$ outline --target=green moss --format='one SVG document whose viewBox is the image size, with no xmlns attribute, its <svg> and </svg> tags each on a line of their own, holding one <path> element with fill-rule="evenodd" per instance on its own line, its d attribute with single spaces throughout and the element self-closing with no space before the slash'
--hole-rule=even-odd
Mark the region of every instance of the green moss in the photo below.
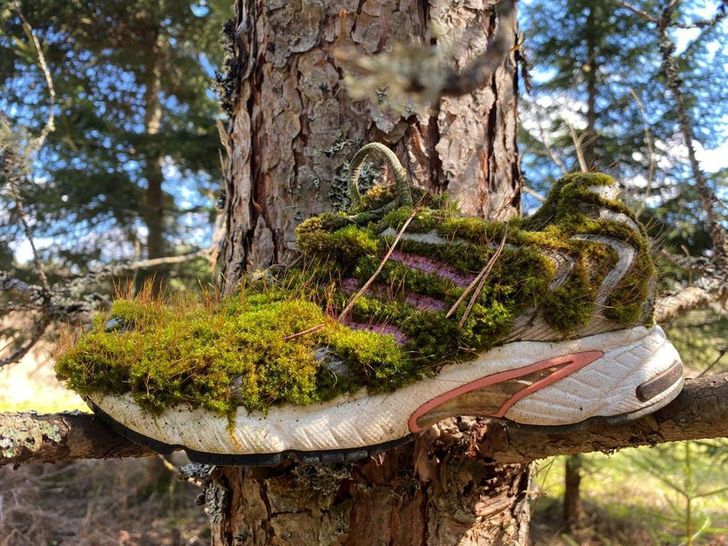
<svg viewBox="0 0 728 546">
<path fill-rule="evenodd" d="M 352 262 L 363 256 L 376 253 L 378 247 L 380 243 L 371 233 L 354 225 L 348 225 L 332 230 L 330 226 L 331 222 L 322 221 L 318 218 L 313 218 L 303 224 L 297 231 L 297 242 L 300 250 L 310 256 L 316 256 L 335 260 L 339 262 Z"/>
<path fill-rule="evenodd" d="M 522 312 L 538 308 L 549 325 L 566 337 L 587 325 L 595 314 L 598 288 L 619 257 L 609 246 L 574 237 L 583 234 L 607 235 L 634 245 L 638 255 L 634 264 L 607 299 L 603 315 L 624 326 L 652 321 L 648 301 L 655 272 L 645 233 L 598 216 L 602 207 L 635 218 L 621 202 L 608 200 L 589 190 L 593 186 L 613 185 L 615 181 L 603 175 L 584 173 L 564 177 L 555 184 L 544 207 L 533 217 L 501 223 L 460 216 L 446 195 L 428 196 L 414 189 L 416 207 L 395 207 L 391 188 L 373 188 L 352 213 L 324 214 L 305 221 L 297 229 L 297 243 L 303 259 L 279 281 L 266 277 L 250 284 L 241 294 L 216 301 L 183 301 L 163 303 L 148 298 L 117 300 L 108 314 L 96 318 L 92 330 L 66 346 L 56 363 L 57 375 L 77 392 L 130 393 L 141 407 L 155 413 L 177 403 L 229 415 L 239 406 L 261 411 L 276 403 L 310 404 L 365 387 L 373 391 L 386 391 L 435 372 L 445 362 L 463 359 L 504 342 L 512 332 L 514 321 Z M 442 245 L 402 238 L 397 249 L 445 263 L 461 278 L 458 282 L 390 260 L 383 265 L 370 291 L 356 300 L 349 317 L 355 322 L 395 326 L 406 338 L 401 344 L 390 334 L 354 330 L 332 319 L 353 297 L 339 288 L 343 279 L 357 279 L 360 286 L 374 275 L 394 238 L 379 236 L 388 227 L 397 231 L 412 217 L 406 233 L 435 233 L 451 243 Z M 463 293 L 463 286 L 489 262 L 507 230 L 507 243 L 461 328 L 459 324 L 470 297 L 448 318 L 445 313 Z M 558 288 L 551 289 L 557 267 L 543 249 L 565 253 L 575 266 Z M 412 293 L 437 299 L 440 306 L 427 310 L 413 306 L 408 298 Z M 118 317 L 121 327 L 106 332 L 107 318 Z"/>
<path fill-rule="evenodd" d="M 362 212 L 380 208 L 393 201 L 396 197 L 396 188 L 392 185 L 385 186 L 381 185 L 375 185 L 366 194 L 362 196 L 361 200 L 357 207 L 354 208 L 352 212 Z"/>
<path fill-rule="evenodd" d="M 321 362 L 315 358 L 315 346 L 330 346 L 334 353 L 362 372 L 359 385 L 381 387 L 381 378 L 399 382 L 409 361 L 392 336 L 350 330 L 327 317 L 315 303 L 296 299 L 280 299 L 280 293 L 273 297 L 268 294 L 254 294 L 245 299 L 235 296 L 213 305 L 168 305 L 166 321 L 147 321 L 131 330 L 107 332 L 103 327 L 107 316 L 97 318 L 92 329 L 62 351 L 56 362 L 56 374 L 72 388 L 82 394 L 101 392 L 117 394 L 130 393 L 140 406 L 153 413 L 178 404 L 205 408 L 222 414 L 231 412 L 240 405 L 252 410 L 266 408 L 276 403 L 308 404 L 322 399 L 317 387 Z M 162 306 L 157 302 L 120 300 L 113 307 L 146 317 Z M 319 325 L 320 329 L 304 335 L 295 335 Z"/>
<path fill-rule="evenodd" d="M 594 298 L 596 291 L 582 276 L 573 276 L 566 283 L 552 291 L 542 300 L 541 307 L 544 318 L 553 327 L 565 334 L 571 333 L 578 328 L 587 325 L 592 316 L 595 308 Z"/>
<path fill-rule="evenodd" d="M 590 200 L 595 195 L 587 190 L 591 186 L 613 186 L 617 183 L 609 176 L 599 173 L 573 173 L 564 176 L 554 183 L 543 205 L 537 212 L 524 222 L 524 226 L 533 230 L 541 230 L 570 211 L 563 199 L 566 195 L 568 201 L 577 193 L 581 195 L 588 194 Z M 570 186 L 565 193 L 563 190 Z"/>
<path fill-rule="evenodd" d="M 645 248 L 638 256 L 629 274 L 624 277 L 611 293 L 606 302 L 607 307 L 603 313 L 606 317 L 621 324 L 632 324 L 641 322 L 648 326 L 652 325 L 652 314 L 645 311 L 645 302 L 650 297 L 652 288 L 650 280 L 655 278 L 656 272 L 655 266 L 649 255 L 649 250 Z"/>
</svg>

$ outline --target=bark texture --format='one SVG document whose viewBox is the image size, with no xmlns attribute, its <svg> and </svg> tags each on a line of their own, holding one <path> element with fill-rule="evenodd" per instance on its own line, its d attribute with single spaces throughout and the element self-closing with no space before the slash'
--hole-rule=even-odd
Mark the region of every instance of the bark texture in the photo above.
<svg viewBox="0 0 728 546">
<path fill-rule="evenodd" d="M 507 16 L 500 17 L 494 2 L 476 0 L 455 4 L 446 0 L 331 0 L 237 0 L 235 19 L 229 29 L 232 45 L 223 101 L 230 117 L 225 146 L 231 151 L 227 171 L 226 212 L 227 232 L 220 258 L 225 293 L 235 290 L 246 272 L 290 260 L 295 250 L 295 227 L 303 218 L 347 205 L 348 161 L 359 147 L 370 141 L 384 142 L 397 153 L 417 184 L 434 191 L 447 190 L 469 214 L 499 219 L 520 212 L 520 176 L 516 138 L 516 19 L 510 0 L 502 0 Z M 378 545 L 524 544 L 528 520 L 527 465 L 498 466 L 473 456 L 467 434 L 452 422 L 436 429 L 439 439 L 395 449 L 367 462 L 337 468 L 290 465 L 265 469 L 220 468 L 207 492 L 207 506 L 213 525 L 213 543 L 218 545 L 321 544 Z M 383 103 L 351 100 L 344 87 L 343 72 L 334 54 L 338 48 L 355 49 L 368 56 L 389 50 L 395 43 L 431 44 L 435 39 L 429 31 L 433 22 L 454 41 L 448 63 L 460 70 L 482 55 L 495 29 L 509 29 L 506 59 L 481 89 L 459 97 L 446 97 L 427 114 L 403 116 L 388 111 Z"/>
<path fill-rule="evenodd" d="M 290 471 L 290 477 L 303 478 L 345 470 L 338 475 L 341 481 L 335 500 L 344 503 L 347 510 L 353 507 L 340 494 L 353 494 L 350 484 L 353 476 L 375 477 L 383 475 L 394 484 L 410 471 L 416 472 L 420 489 L 432 488 L 437 494 L 457 497 L 446 502 L 438 499 L 439 506 L 461 506 L 467 495 L 485 493 L 479 490 L 457 488 L 452 480 L 476 474 L 485 480 L 491 471 L 484 469 L 497 463 L 526 463 L 546 457 L 599 451 L 610 452 L 618 449 L 676 441 L 728 437 L 728 373 L 688 380 L 682 393 L 667 406 L 651 415 L 618 425 L 608 425 L 599 421 L 586 422 L 572 430 L 556 431 L 547 427 L 522 427 L 466 418 L 430 429 L 419 437 L 414 445 L 400 447 L 388 454 L 354 465 L 299 465 L 295 470 L 290 464 L 277 468 L 240 469 L 218 470 L 217 480 L 223 484 L 232 476 L 236 480 L 266 480 Z M 63 462 L 77 459 L 148 456 L 153 453 L 120 437 L 91 414 L 79 413 L 40 415 L 33 413 L 0 413 L 0 466 L 36 462 Z M 226 494 L 222 504 L 211 508 L 213 514 L 221 514 L 220 509 L 230 504 L 230 496 Z M 248 482 L 254 491 L 267 491 L 260 483 Z M 249 495 L 250 491 L 232 488 L 233 493 Z M 392 521 L 399 521 L 405 515 L 392 513 Z M 401 469 L 402 474 L 385 474 L 393 468 Z M 313 482 L 302 482 L 313 488 Z"/>
<path fill-rule="evenodd" d="M 439 431 L 444 440 L 428 437 L 357 464 L 323 465 L 290 464 L 272 468 L 217 469 L 206 491 L 207 507 L 212 522 L 213 544 L 278 545 L 334 545 L 363 546 L 386 544 L 417 546 L 427 544 L 449 545 L 512 544 L 525 543 L 528 520 L 528 474 L 522 465 L 489 465 L 472 452 L 468 434 Z"/>
</svg>

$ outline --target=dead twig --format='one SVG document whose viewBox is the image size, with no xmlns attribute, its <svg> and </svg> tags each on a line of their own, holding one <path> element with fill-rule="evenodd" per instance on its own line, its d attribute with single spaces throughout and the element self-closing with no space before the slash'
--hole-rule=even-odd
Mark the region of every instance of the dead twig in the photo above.
<svg viewBox="0 0 728 546">
<path fill-rule="evenodd" d="M 650 130 L 645 108 L 643 103 L 637 94 L 631 87 L 629 91 L 636 103 L 641 117 L 648 154 L 648 167 L 646 191 L 637 213 L 638 217 L 645 209 L 647 200 L 651 194 L 655 171 L 656 163 L 654 153 L 654 147 L 652 135 Z"/>
<path fill-rule="evenodd" d="M 541 202 L 545 202 L 546 201 L 546 197 L 537 191 L 529 187 L 530 186 L 523 185 L 522 190 L 535 198 L 539 201 Z"/>
<path fill-rule="evenodd" d="M 568 174 L 568 170 L 561 159 L 553 149 L 550 143 L 550 140 L 544 130 L 541 117 L 538 111 L 538 104 L 535 104 L 534 114 L 535 116 L 539 131 L 539 135 L 542 143 L 547 153 L 552 160 L 560 169 L 563 175 Z"/>
<path fill-rule="evenodd" d="M 715 16 L 709 19 L 695 21 L 695 22 L 685 25 L 675 25 L 685 29 L 697 28 L 702 29 L 699 35 L 687 46 L 682 54 L 684 58 L 688 57 L 696 46 L 702 42 L 705 38 L 728 14 L 728 10 L 724 10 L 722 11 L 718 11 Z"/>
<path fill-rule="evenodd" d="M 578 136 L 572 124 L 568 123 L 569 132 L 572 139 L 579 164 L 582 172 L 587 172 L 588 169 L 581 145 L 584 135 Z"/>
<path fill-rule="evenodd" d="M 481 275 L 481 278 L 472 296 L 464 313 L 460 320 L 459 325 L 462 329 L 466 321 L 483 289 L 485 282 L 502 252 L 504 248 L 508 232 L 507 224 L 502 239 L 498 248 L 487 264 Z"/>
<path fill-rule="evenodd" d="M 314 333 L 320 330 L 324 327 L 324 323 L 321 323 L 302 331 L 284 337 L 285 342 L 295 338 L 313 333 Z"/>
<path fill-rule="evenodd" d="M 475 288 L 475 291 L 469 302 L 468 306 L 460 321 L 459 325 L 462 327 L 474 304 L 481 292 L 485 281 L 492 270 L 504 247 L 507 237 L 508 231 L 506 226 L 503 236 L 496 250 L 484 267 L 463 292 L 447 312 L 446 318 L 450 318 L 456 311 L 471 291 Z"/>
<path fill-rule="evenodd" d="M 622 0 L 617 0 L 617 4 L 625 8 L 644 19 L 651 22 L 655 23 L 659 20 L 645 11 L 638 8 Z"/>
<path fill-rule="evenodd" d="M 22 12 L 21 7 L 19 2 L 14 2 L 13 7 L 21 20 L 23 29 L 26 34 L 33 44 L 37 54 L 38 62 L 40 68 L 44 76 L 48 89 L 49 96 L 48 117 L 46 123 L 39 136 L 34 140 L 33 147 L 36 151 L 42 147 L 48 135 L 55 130 L 54 121 L 54 114 L 56 95 L 52 77 L 44 56 L 41 45 L 32 27 L 27 20 Z"/>
</svg>

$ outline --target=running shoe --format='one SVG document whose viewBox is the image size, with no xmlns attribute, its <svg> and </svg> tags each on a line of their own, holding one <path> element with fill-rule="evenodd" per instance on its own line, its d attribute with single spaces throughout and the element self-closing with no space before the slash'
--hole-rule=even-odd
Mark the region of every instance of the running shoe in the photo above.
<svg viewBox="0 0 728 546">
<path fill-rule="evenodd" d="M 216 464 L 277 464 L 286 453 L 305 461 L 331 462 L 358 459 L 395 445 L 451 416 L 481 416 L 525 425 L 563 427 L 601 418 L 613 424 L 652 412 L 676 398 L 684 383 L 680 356 L 653 320 L 656 273 L 646 233 L 632 212 L 617 199 L 618 185 L 606 174 L 572 173 L 555 183 L 540 211 L 529 217 L 495 223 L 462 215 L 447 195 L 432 195 L 412 186 L 395 155 L 381 144 L 368 144 L 351 161 L 350 210 L 323 214 L 304 221 L 297 230 L 299 257 L 293 266 L 258 275 L 232 297 L 162 303 L 147 295 L 115 301 L 109 313 L 98 317 L 90 331 L 64 341 L 56 366 L 58 376 L 86 399 L 92 408 L 122 434 L 161 453 L 183 448 L 194 461 Z M 364 161 L 374 152 L 389 163 L 394 184 L 376 185 L 360 196 L 359 181 Z"/>
</svg>

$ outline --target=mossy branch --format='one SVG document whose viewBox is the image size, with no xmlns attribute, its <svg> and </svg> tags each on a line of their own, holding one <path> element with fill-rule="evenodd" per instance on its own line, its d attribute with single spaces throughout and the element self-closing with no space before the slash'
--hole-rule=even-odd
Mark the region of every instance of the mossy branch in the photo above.
<svg viewBox="0 0 728 546">
<path fill-rule="evenodd" d="M 40 415 L 33 413 L 10 413 L 0 414 L 0 466 L 27 463 L 48 463 L 63 462 L 81 459 L 104 459 L 118 457 L 137 457 L 153 455 L 148 449 L 133 443 L 118 435 L 91 414 L 74 412 L 48 415 Z"/>
<path fill-rule="evenodd" d="M 526 462 L 550 456 L 598 451 L 611 451 L 619 449 L 674 441 L 724 437 L 728 437 L 728 374 L 687 380 L 684 391 L 670 404 L 652 415 L 619 425 L 607 425 L 601 422 L 586 423 L 580 430 L 572 432 L 557 432 L 547 427 L 534 427 L 524 428 L 493 423 L 483 427 L 472 427 L 466 434 L 476 434 L 477 456 L 491 458 L 500 463 Z M 124 439 L 109 429 L 92 414 L 64 413 L 52 415 L 39 415 L 32 413 L 0 413 L 0 466 L 27 463 L 52 463 L 83 459 L 99 459 L 150 456 L 152 452 Z M 428 442 L 432 435 L 426 432 L 420 437 L 420 442 Z"/>
</svg>

